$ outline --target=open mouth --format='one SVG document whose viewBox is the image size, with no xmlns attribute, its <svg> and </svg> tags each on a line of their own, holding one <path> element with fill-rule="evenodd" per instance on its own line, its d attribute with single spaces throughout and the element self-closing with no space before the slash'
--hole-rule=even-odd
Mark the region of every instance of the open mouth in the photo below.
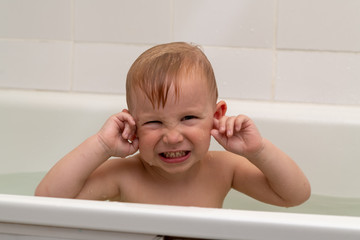
<svg viewBox="0 0 360 240">
<path fill-rule="evenodd" d="M 190 151 L 173 151 L 171 152 L 164 152 L 159 154 L 161 159 L 165 162 L 170 163 L 179 163 L 184 161 L 188 159 L 190 155 Z"/>
</svg>

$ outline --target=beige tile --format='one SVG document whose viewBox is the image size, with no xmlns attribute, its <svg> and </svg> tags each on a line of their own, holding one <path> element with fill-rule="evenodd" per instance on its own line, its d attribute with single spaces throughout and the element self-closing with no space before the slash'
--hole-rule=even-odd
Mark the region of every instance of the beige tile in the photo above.
<svg viewBox="0 0 360 240">
<path fill-rule="evenodd" d="M 39 39 L 45 39 L 68 40 L 72 39 L 71 22 L 71 0 L 30 0 L 0 0 L 0 38 L 16 38 Z"/>
<path fill-rule="evenodd" d="M 70 43 L 63 42 L 27 41 L 8 41 L 2 40 L 0 43 L 0 86 L 8 88 L 40 89 L 51 90 L 70 90 L 71 52 L 72 47 Z"/>
<path fill-rule="evenodd" d="M 271 100 L 272 94 L 272 73 L 273 55 L 271 50 L 257 50 L 245 49 L 225 48 L 210 47 L 205 48 L 205 52 L 213 66 L 219 90 L 219 96 L 222 98 Z"/>
<path fill-rule="evenodd" d="M 273 42 L 274 24 L 274 17 L 275 1 L 271 0 L 226 0 L 222 1 L 210 0 L 174 0 L 174 36 L 175 40 L 189 41 L 204 45 L 236 46 L 249 47 L 263 47 L 268 48 L 272 47 Z"/>
<path fill-rule="evenodd" d="M 356 0 L 335 0 L 331 1 L 325 0 L 279 0 L 279 10 L 278 47 L 285 49 L 305 49 L 324 50 L 347 51 L 360 51 L 360 1 Z"/>
<path fill-rule="evenodd" d="M 304 52 L 291 51 L 283 51 L 278 54 L 278 67 L 276 85 L 276 100 L 289 101 L 319 103 L 336 104 L 360 104 L 360 55 L 349 53 Z"/>
<path fill-rule="evenodd" d="M 171 1 L 163 0 L 134 0 L 130 1 L 124 0 L 77 0 L 75 3 L 75 39 L 79 41 L 111 42 L 134 43 L 157 43 L 170 41 L 171 37 Z"/>
<path fill-rule="evenodd" d="M 125 93 L 125 88 L 126 76 L 129 69 L 134 60 L 144 51 L 149 47 L 142 46 L 141 47 L 135 46 L 121 45 L 109 44 L 98 44 L 84 43 L 75 45 L 74 68 L 74 77 L 73 90 L 77 91 L 88 92 L 117 93 Z"/>
</svg>

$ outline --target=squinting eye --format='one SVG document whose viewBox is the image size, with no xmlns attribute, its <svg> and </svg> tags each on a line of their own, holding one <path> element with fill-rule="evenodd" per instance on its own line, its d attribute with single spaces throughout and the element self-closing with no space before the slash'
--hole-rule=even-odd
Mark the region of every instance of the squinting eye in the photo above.
<svg viewBox="0 0 360 240">
<path fill-rule="evenodd" d="M 188 120 L 195 119 L 198 117 L 190 115 L 188 116 L 186 116 L 181 119 L 183 120 Z"/>
<path fill-rule="evenodd" d="M 159 121 L 147 121 L 149 122 L 145 122 L 144 125 L 149 124 L 161 124 L 161 122 Z"/>
</svg>

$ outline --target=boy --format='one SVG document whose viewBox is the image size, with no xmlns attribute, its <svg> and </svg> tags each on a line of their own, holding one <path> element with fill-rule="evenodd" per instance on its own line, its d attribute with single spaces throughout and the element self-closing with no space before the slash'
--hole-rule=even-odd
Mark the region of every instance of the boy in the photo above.
<svg viewBox="0 0 360 240">
<path fill-rule="evenodd" d="M 198 47 L 185 43 L 170 43 L 156 46 L 144 52 L 133 64 L 128 73 L 126 86 L 128 109 L 110 117 L 98 133 L 89 138 L 58 162 L 43 179 L 36 191 L 36 195 L 57 197 L 104 200 L 157 204 L 210 207 L 222 207 L 223 201 L 229 190 L 233 188 L 263 202 L 286 207 L 300 204 L 310 197 L 310 186 L 308 180 L 292 159 L 261 136 L 252 120 L 243 115 L 229 117 L 225 115 L 227 107 L 224 101 L 217 102 L 217 86 L 210 62 Z M 208 151 L 211 135 L 228 151 L 214 152 Z M 110 157 L 121 157 L 109 160 Z"/>
</svg>

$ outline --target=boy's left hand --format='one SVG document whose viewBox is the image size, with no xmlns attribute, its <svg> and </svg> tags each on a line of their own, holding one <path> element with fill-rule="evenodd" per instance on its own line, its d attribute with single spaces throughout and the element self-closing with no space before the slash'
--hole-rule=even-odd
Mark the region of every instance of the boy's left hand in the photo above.
<svg viewBox="0 0 360 240">
<path fill-rule="evenodd" d="M 240 115 L 236 116 L 224 116 L 219 119 L 214 119 L 214 129 L 211 130 L 211 134 L 226 150 L 245 157 L 249 158 L 257 155 L 263 148 L 263 139 L 253 121 L 248 117 L 244 115 Z"/>
</svg>

